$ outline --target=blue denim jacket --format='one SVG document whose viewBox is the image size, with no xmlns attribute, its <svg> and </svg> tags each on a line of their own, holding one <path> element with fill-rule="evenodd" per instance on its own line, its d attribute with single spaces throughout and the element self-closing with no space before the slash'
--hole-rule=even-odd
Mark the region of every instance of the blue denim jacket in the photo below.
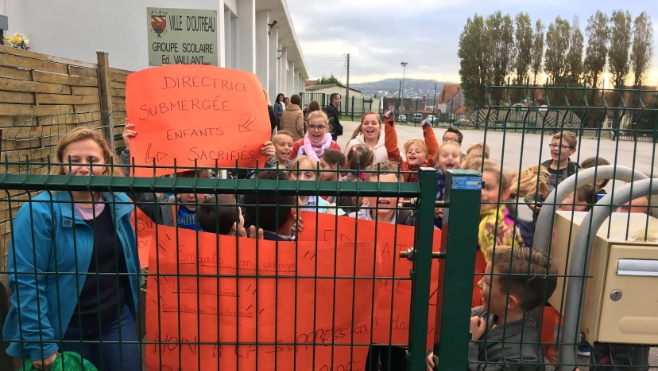
<svg viewBox="0 0 658 371">
<path fill-rule="evenodd" d="M 69 192 L 43 192 L 22 206 L 14 219 L 8 254 L 8 283 L 12 292 L 10 309 L 3 328 L 3 339 L 10 343 L 6 353 L 13 357 L 27 359 L 42 359 L 51 355 L 57 350 L 77 305 L 77 298 L 84 284 L 91 260 L 94 243 L 93 229 L 77 215 Z M 130 294 L 125 301 L 135 318 L 139 291 L 139 260 L 136 241 L 131 216 L 134 206 L 125 194 L 103 193 L 103 199 L 107 202 L 117 202 L 105 205 L 110 208 L 118 239 L 122 245 L 130 286 Z M 45 272 L 58 272 L 61 274 L 40 274 Z"/>
</svg>

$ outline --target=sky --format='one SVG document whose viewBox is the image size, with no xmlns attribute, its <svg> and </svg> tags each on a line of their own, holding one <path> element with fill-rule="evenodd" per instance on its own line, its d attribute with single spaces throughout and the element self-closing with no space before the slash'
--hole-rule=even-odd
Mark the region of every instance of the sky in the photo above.
<svg viewBox="0 0 658 371">
<path fill-rule="evenodd" d="M 406 78 L 434 79 L 446 82 L 459 82 L 459 58 L 457 54 L 460 35 L 468 18 L 476 14 L 487 16 L 498 10 L 513 17 L 521 11 L 529 13 L 533 23 L 539 18 L 546 26 L 558 16 L 573 22 L 574 16 L 578 16 L 581 30 L 587 39 L 585 28 L 588 18 L 599 10 L 609 15 L 615 10 L 629 10 L 633 19 L 644 10 L 652 18 L 654 32 L 654 55 L 649 72 L 645 78 L 645 85 L 658 85 L 658 0 L 635 0 L 631 1 L 609 0 L 550 0 L 538 1 L 516 0 L 292 0 L 286 0 L 296 33 L 304 55 L 309 78 L 314 79 L 333 74 L 344 82 L 346 75 L 345 54 L 350 53 L 350 83 L 375 81 L 387 78 L 401 78 L 404 72 Z M 403 61 L 408 63 L 405 69 L 400 65 Z"/>
</svg>

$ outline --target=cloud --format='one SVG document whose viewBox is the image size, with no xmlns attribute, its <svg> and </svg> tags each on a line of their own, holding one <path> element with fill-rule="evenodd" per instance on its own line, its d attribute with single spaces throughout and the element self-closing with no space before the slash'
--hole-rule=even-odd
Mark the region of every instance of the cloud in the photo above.
<svg viewBox="0 0 658 371">
<path fill-rule="evenodd" d="M 581 30 L 585 28 L 589 15 L 600 9 L 608 14 L 621 7 L 618 1 L 609 0 L 574 2 L 570 0 L 557 0 L 529 3 L 525 0 L 498 0 L 494 1 L 474 0 L 403 0 L 337 0 L 329 1 L 287 0 L 288 6 L 306 62 L 310 78 L 318 78 L 332 73 L 345 79 L 346 67 L 344 62 L 333 63 L 345 54 L 350 53 L 350 82 L 371 81 L 382 78 L 401 78 L 403 70 L 400 61 L 407 61 L 406 76 L 414 78 L 433 78 L 445 81 L 459 81 L 459 59 L 457 55 L 459 38 L 467 19 L 476 13 L 486 16 L 498 10 L 513 17 L 520 11 L 528 12 L 534 21 L 539 18 L 547 25 L 558 15 L 569 20 L 579 14 Z M 635 16 L 645 9 L 652 17 L 654 27 L 658 27 L 658 12 L 655 7 L 655 0 L 637 0 L 622 5 Z M 652 69 L 658 69 L 655 57 Z M 656 51 L 658 55 L 658 44 L 654 43 Z"/>
</svg>

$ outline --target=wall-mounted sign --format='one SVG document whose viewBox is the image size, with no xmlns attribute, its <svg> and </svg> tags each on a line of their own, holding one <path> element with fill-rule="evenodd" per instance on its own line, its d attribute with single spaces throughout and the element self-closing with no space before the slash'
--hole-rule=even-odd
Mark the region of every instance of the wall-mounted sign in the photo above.
<svg viewBox="0 0 658 371">
<path fill-rule="evenodd" d="M 156 66 L 174 64 L 195 64 L 218 65 L 217 34 L 217 12 L 213 10 L 181 9 L 165 8 L 152 8 L 148 7 L 147 12 L 148 46 L 149 66 Z"/>
</svg>

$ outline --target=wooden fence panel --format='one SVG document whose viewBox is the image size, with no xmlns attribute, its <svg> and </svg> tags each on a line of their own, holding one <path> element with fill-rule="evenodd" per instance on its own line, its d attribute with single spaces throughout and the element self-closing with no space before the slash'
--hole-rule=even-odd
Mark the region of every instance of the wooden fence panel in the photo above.
<svg viewBox="0 0 658 371">
<path fill-rule="evenodd" d="M 77 126 L 96 128 L 104 127 L 100 101 L 100 79 L 97 64 L 84 62 L 17 49 L 0 45 L 0 129 L 2 129 L 2 158 L 10 162 L 25 161 L 26 157 L 35 162 L 45 162 L 54 152 L 56 146 L 62 136 Z M 10 220 L 15 214 L 23 201 L 28 199 L 27 191 L 3 190 L 0 194 L 0 270 L 6 269 L 7 242 L 10 236 Z M 111 116 L 115 125 L 113 131 L 114 135 L 120 135 L 126 122 L 125 101 L 125 82 L 131 71 L 110 68 L 110 94 L 113 100 Z M 43 173 L 47 170 L 45 164 L 31 164 L 20 163 L 0 167 L 0 171 L 14 173 Z M 118 147 L 123 146 L 123 141 L 119 140 L 114 144 Z M 11 197 L 11 212 L 8 207 L 7 197 Z"/>
</svg>

